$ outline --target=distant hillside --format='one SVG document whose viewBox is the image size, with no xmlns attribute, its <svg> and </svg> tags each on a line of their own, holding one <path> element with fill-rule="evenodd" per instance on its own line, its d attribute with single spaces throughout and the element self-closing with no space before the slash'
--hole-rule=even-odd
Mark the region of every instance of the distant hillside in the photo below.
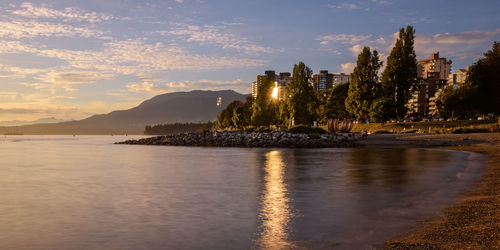
<svg viewBox="0 0 500 250">
<path fill-rule="evenodd" d="M 21 121 L 17 120 L 9 121 L 2 121 L 0 122 L 0 126 L 17 126 L 28 125 L 44 123 L 57 123 L 64 122 L 64 120 L 53 118 L 55 117 L 50 117 L 48 118 L 43 118 L 31 121 Z"/>
<path fill-rule="evenodd" d="M 193 122 L 197 123 L 201 122 L 214 121 L 219 113 L 226 105 L 235 100 L 239 100 L 244 101 L 247 96 L 231 90 L 215 91 L 204 91 L 196 90 L 189 92 L 178 92 L 159 95 L 145 101 L 138 106 L 127 110 L 114 111 L 108 114 L 96 115 L 90 117 L 82 120 L 50 124 L 41 124 L 11 127 L 0 127 L 0 134 L 9 133 L 34 134 L 142 134 L 146 125 Z M 222 107 L 216 106 L 217 97 L 222 97 Z"/>
</svg>

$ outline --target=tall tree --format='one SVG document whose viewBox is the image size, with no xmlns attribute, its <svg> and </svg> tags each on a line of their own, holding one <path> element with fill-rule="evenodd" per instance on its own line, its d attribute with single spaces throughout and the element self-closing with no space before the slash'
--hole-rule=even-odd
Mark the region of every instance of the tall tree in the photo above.
<svg viewBox="0 0 500 250">
<path fill-rule="evenodd" d="M 412 90 L 416 83 L 417 71 L 417 62 L 414 47 L 415 29 L 411 26 L 407 26 L 406 30 L 402 27 L 399 32 L 399 36 L 390 54 L 387 58 L 387 66 L 382 74 L 381 80 L 382 88 L 381 96 L 379 97 L 386 99 L 384 101 L 388 114 L 381 114 L 381 117 L 390 117 L 395 116 L 400 119 L 406 115 L 408 110 L 405 105 L 411 97 Z M 390 107 L 392 101 L 392 108 Z"/>
<path fill-rule="evenodd" d="M 221 111 L 217 118 L 216 125 L 219 128 L 229 128 L 233 127 L 233 114 L 235 109 L 236 109 L 243 104 L 241 101 L 236 100 L 232 102 L 228 104 L 228 105 L 225 109 Z"/>
<path fill-rule="evenodd" d="M 357 63 L 351 75 L 351 81 L 349 87 L 347 99 L 345 101 L 346 110 L 358 120 L 366 120 L 369 115 L 370 108 L 377 95 L 376 93 L 379 93 L 378 72 L 382 64 L 379 58 L 378 53 L 375 49 L 372 53 L 369 47 L 365 46 L 362 51 L 358 56 Z"/>
<path fill-rule="evenodd" d="M 309 125 L 312 123 L 316 100 L 316 96 L 312 87 L 309 83 L 312 75 L 312 69 L 307 66 L 302 62 L 294 65 L 293 74 L 290 83 L 287 88 L 286 111 L 288 114 L 288 120 L 293 119 L 295 124 L 300 124 Z M 281 108 L 281 113 L 283 113 L 283 108 Z"/>
<path fill-rule="evenodd" d="M 478 111 L 484 114 L 491 113 L 500 114 L 500 43 L 495 41 L 491 50 L 484 54 L 485 57 L 480 59 L 471 67 L 469 76 L 466 81 L 477 89 L 477 94 L 475 97 L 475 105 Z"/>
<path fill-rule="evenodd" d="M 328 121 L 328 119 L 341 119 L 348 118 L 349 114 L 345 107 L 345 101 L 348 95 L 349 83 L 344 83 L 338 84 L 332 89 L 326 90 L 327 91 L 318 92 L 318 98 L 320 103 L 317 108 L 317 113 L 319 117 L 319 122 L 325 125 Z"/>
<path fill-rule="evenodd" d="M 268 126 L 274 123 L 275 118 L 274 109 L 274 105 L 270 102 L 272 102 L 272 90 L 274 86 L 274 82 L 267 79 L 264 79 L 258 87 L 257 96 L 252 106 L 252 112 L 251 121 L 252 125 L 259 126 Z"/>
</svg>

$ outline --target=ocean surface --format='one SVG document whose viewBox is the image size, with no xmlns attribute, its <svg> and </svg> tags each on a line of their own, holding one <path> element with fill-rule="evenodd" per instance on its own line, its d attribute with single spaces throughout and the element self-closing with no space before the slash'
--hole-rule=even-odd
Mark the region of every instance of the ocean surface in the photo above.
<svg viewBox="0 0 500 250">
<path fill-rule="evenodd" d="M 352 148 L 312 149 L 265 149 L 116 145 L 112 142 L 136 138 L 132 136 L 9 136 L 0 138 L 0 249 L 268 249 L 313 248 L 368 249 L 416 226 L 419 221 L 439 214 L 439 208 L 453 203 L 463 189 L 479 178 L 485 158 L 475 153 L 422 149 L 374 149 Z"/>
</svg>

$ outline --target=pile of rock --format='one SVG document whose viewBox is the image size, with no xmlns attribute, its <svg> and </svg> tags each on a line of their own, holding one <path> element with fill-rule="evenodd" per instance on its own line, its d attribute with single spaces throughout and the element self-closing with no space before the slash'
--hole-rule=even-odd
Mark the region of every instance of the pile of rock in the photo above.
<svg viewBox="0 0 500 250">
<path fill-rule="evenodd" d="M 159 145 L 180 146 L 207 146 L 230 147 L 304 147 L 308 148 L 319 147 L 343 147 L 352 145 L 355 137 L 350 134 L 324 134 L 320 135 L 294 134 L 283 131 L 276 131 L 272 132 L 210 132 L 188 133 L 152 137 L 136 140 L 130 140 L 116 143 L 118 144 Z"/>
</svg>

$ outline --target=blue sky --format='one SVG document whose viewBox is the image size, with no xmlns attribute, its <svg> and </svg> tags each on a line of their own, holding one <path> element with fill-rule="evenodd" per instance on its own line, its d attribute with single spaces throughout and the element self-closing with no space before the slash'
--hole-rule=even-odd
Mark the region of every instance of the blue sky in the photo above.
<svg viewBox="0 0 500 250">
<path fill-rule="evenodd" d="M 61 119 L 79 119 L 95 114 L 133 107 L 148 98 L 161 93 L 199 89 L 232 89 L 242 93 L 250 93 L 250 83 L 265 70 L 291 71 L 294 63 L 303 61 L 316 72 L 324 69 L 334 72 L 351 72 L 360 49 L 366 45 L 378 50 L 384 62 L 395 40 L 394 35 L 402 26 L 413 25 L 416 30 L 416 52 L 420 60 L 439 50 L 441 56 L 452 60 L 453 71 L 471 64 L 490 48 L 493 41 L 500 40 L 500 1 L 399 1 L 395 0 L 323 1 L 290 1 L 184 0 L 141 1 L 123 0 L 85 0 L 35 1 L 25 2 L 0 0 L 0 121 L 13 120 L 32 120 L 45 117 L 55 117 Z"/>
</svg>

